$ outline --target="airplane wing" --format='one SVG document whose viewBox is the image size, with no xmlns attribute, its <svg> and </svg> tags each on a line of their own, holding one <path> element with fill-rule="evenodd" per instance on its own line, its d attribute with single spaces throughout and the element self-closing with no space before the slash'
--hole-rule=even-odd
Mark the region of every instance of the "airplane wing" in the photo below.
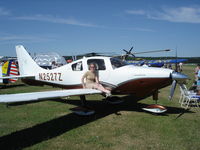
<svg viewBox="0 0 200 150">
<path fill-rule="evenodd" d="M 98 90 L 92 89 L 73 89 L 69 90 L 62 90 L 52 91 L 36 92 L 28 93 L 10 94 L 4 94 L 0 95 L 0 103 L 6 103 L 19 102 L 32 101 L 36 101 L 46 99 L 58 98 L 70 96 L 81 95 L 97 94 L 101 94 L 102 92 Z"/>
<path fill-rule="evenodd" d="M 23 78 L 34 77 L 36 76 L 24 75 L 18 75 L 14 76 L 8 76 L 0 77 L 0 79 L 6 79 L 19 78 Z"/>
</svg>

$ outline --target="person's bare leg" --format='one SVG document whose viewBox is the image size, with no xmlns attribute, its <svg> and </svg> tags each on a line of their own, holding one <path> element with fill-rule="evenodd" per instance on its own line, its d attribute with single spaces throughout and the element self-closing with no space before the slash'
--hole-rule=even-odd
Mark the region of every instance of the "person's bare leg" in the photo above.
<svg viewBox="0 0 200 150">
<path fill-rule="evenodd" d="M 110 95 L 111 92 L 103 87 L 101 84 L 98 84 L 99 89 L 106 93 L 109 93 Z"/>
<path fill-rule="evenodd" d="M 109 93 L 110 95 L 110 91 L 106 89 L 100 84 L 94 84 L 94 88 L 106 93 Z"/>
</svg>

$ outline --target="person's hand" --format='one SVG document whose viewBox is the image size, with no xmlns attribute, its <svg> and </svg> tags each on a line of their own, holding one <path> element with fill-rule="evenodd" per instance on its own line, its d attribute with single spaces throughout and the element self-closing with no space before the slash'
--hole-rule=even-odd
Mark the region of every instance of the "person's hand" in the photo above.
<svg viewBox="0 0 200 150">
<path fill-rule="evenodd" d="M 81 85 L 84 87 L 82 88 L 86 88 L 85 84 Z"/>
</svg>

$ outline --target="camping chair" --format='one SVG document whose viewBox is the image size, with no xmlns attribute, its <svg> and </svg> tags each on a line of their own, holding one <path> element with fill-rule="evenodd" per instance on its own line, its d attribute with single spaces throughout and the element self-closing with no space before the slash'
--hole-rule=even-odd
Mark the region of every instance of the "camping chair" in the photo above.
<svg viewBox="0 0 200 150">
<path fill-rule="evenodd" d="M 184 99 L 184 91 L 182 87 L 181 86 L 180 84 L 179 88 L 180 86 L 180 94 L 179 103 L 183 103 L 182 102 Z"/>
<path fill-rule="evenodd" d="M 196 93 L 194 91 L 190 90 L 188 90 L 185 84 L 181 84 L 180 87 L 180 92 L 181 94 L 179 99 L 179 103 L 182 103 L 183 99 L 184 101 L 185 92 L 190 95 L 196 95 Z"/>
<path fill-rule="evenodd" d="M 179 101 L 181 103 L 181 107 L 182 107 L 186 109 L 190 106 L 191 106 L 190 104 L 192 103 L 196 105 L 198 107 L 199 107 L 198 102 L 199 98 L 196 98 L 195 95 L 197 94 L 191 91 L 188 91 L 186 86 L 187 85 L 183 84 L 181 86 L 180 84 L 181 95 Z"/>
</svg>

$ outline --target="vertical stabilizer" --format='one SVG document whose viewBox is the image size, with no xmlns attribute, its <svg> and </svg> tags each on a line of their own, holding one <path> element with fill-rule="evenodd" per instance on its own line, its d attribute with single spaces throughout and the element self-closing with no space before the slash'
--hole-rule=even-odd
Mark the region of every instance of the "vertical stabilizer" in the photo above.
<svg viewBox="0 0 200 150">
<path fill-rule="evenodd" d="M 18 70 L 15 62 L 13 61 L 8 62 L 10 63 L 9 68 L 9 76 L 12 76 L 10 77 L 14 76 L 18 76 L 19 74 L 18 75 Z M 19 79 L 15 78 L 12 78 L 8 80 L 12 83 L 13 83 L 17 81 Z"/>
<path fill-rule="evenodd" d="M 33 75 L 33 76 L 38 72 L 44 69 L 42 68 L 36 64 L 36 63 L 31 57 L 29 54 L 22 45 L 17 45 L 16 48 L 17 57 L 19 66 L 19 69 L 20 75 Z"/>
</svg>

